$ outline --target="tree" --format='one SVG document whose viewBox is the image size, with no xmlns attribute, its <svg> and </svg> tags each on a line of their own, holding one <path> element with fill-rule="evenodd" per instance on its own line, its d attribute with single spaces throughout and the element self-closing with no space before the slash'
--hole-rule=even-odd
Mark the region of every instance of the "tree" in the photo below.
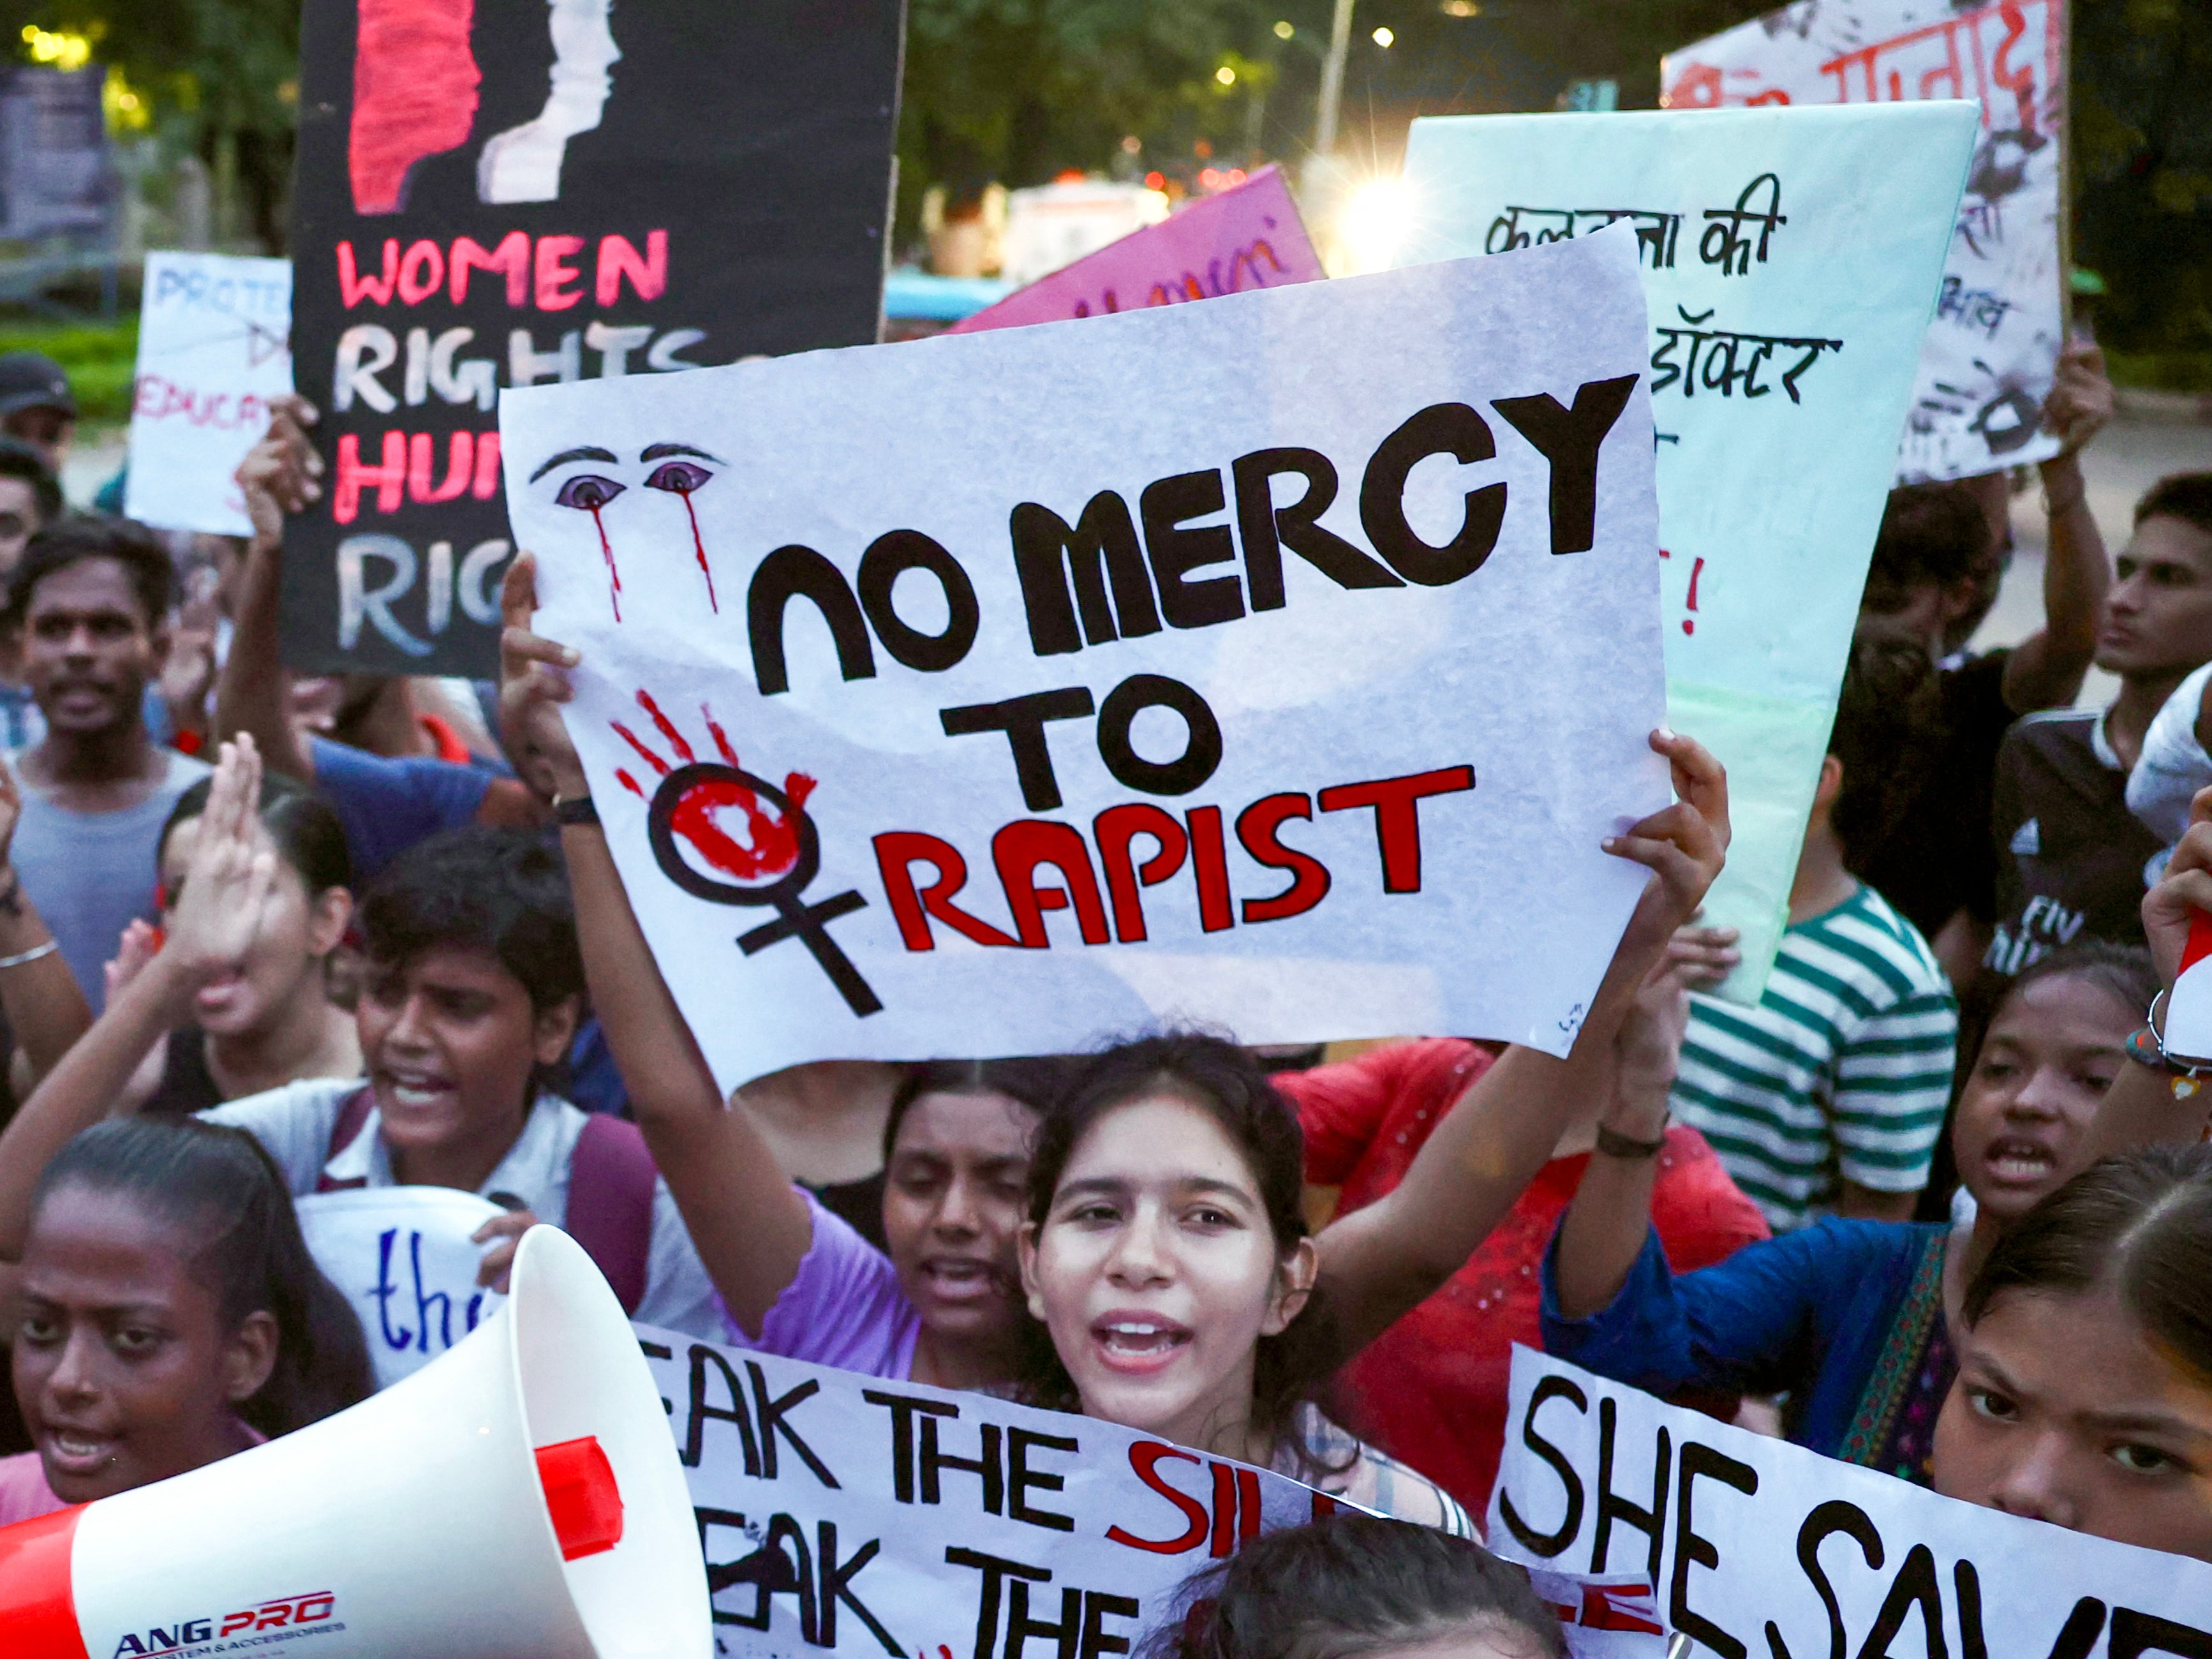
<svg viewBox="0 0 2212 1659">
<path fill-rule="evenodd" d="M 0 0 L 0 27 L 15 41 L 27 25 L 84 35 L 94 43 L 94 61 L 118 70 L 149 106 L 154 131 L 173 154 L 197 153 L 220 180 L 234 180 L 244 228 L 273 251 L 283 251 L 292 159 L 298 70 L 300 0 Z"/>
</svg>

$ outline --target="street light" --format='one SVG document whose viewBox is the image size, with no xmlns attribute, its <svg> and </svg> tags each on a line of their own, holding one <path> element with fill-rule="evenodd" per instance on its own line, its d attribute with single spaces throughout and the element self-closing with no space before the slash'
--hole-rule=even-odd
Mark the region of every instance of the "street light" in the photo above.
<svg viewBox="0 0 2212 1659">
<path fill-rule="evenodd" d="M 1348 51 L 1354 0 L 1334 0 L 1329 46 L 1323 65 L 1319 97 L 1315 145 L 1316 155 L 1325 159 L 1332 153 L 1336 139 L 1343 78 Z"/>
<path fill-rule="evenodd" d="M 1387 27 L 1379 27 L 1372 32 L 1371 40 L 1380 47 L 1389 49 L 1395 43 L 1395 33 Z"/>
</svg>

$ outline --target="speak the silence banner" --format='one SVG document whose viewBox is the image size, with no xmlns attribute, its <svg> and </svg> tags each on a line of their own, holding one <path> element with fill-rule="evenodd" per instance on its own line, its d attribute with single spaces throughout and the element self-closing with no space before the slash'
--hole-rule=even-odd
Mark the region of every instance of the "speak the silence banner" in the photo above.
<svg viewBox="0 0 2212 1659">
<path fill-rule="evenodd" d="M 2138 1659 L 2212 1656 L 2212 1565 L 2127 1546 L 1937 1495 L 1905 1480 L 1732 1427 L 1516 1345 L 1503 1457 L 1486 1530 L 1493 1551 L 1530 1567 L 1535 1585 L 1560 1611 L 1575 1659 L 1661 1659 L 1671 1634 L 1688 1638 L 1686 1653 L 1724 1659 L 1913 1656 L 1933 1659 Z"/>
<path fill-rule="evenodd" d="M 734 1659 L 787 1659 L 795 1655 L 981 1659 L 1051 1652 L 1087 1659 L 1130 1653 L 1181 1606 L 1183 1584 L 1255 1537 L 1334 1511 L 1336 1501 L 1280 1474 L 1198 1453 L 1104 1421 L 744 1352 L 638 1325 L 686 1474 L 711 1593 L 718 1651 Z"/>
<path fill-rule="evenodd" d="M 726 1084 L 816 1058 L 1054 1053 L 1168 1018 L 1209 1021 L 1256 1042 L 1444 1030 L 1566 1049 L 1644 878 L 1599 842 L 1668 797 L 1646 738 L 1663 713 L 1644 314 L 1631 232 L 1551 249 L 1054 324 L 664 377 L 511 392 L 501 427 L 516 535 L 542 556 L 540 629 L 584 653 L 568 720 L 630 896 L 685 1016 Z"/>
</svg>

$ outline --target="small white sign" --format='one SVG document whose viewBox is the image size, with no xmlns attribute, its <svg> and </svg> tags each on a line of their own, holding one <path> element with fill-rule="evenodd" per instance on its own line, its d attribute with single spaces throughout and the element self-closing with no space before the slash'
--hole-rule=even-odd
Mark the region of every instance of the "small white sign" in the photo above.
<svg viewBox="0 0 2212 1659">
<path fill-rule="evenodd" d="M 302 1231 L 319 1267 L 352 1304 L 360 1319 L 380 1388 L 410 1374 L 459 1342 L 506 1301 L 477 1284 L 479 1265 L 492 1246 L 470 1242 L 484 1222 L 506 1212 L 487 1200 L 457 1189 L 428 1186 L 395 1186 L 313 1194 L 295 1201 Z"/>
<path fill-rule="evenodd" d="M 289 340 L 292 271 L 289 260 L 181 252 L 155 252 L 147 255 L 124 507 L 127 516 L 161 527 L 243 536 L 252 530 L 233 474 L 268 426 L 271 398 L 293 390 Z"/>
</svg>

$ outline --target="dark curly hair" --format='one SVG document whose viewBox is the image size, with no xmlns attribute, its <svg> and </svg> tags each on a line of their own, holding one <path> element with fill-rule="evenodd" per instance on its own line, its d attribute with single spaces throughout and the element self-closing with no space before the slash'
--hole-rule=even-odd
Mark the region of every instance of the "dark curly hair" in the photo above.
<svg viewBox="0 0 2212 1659">
<path fill-rule="evenodd" d="M 1297 1115 L 1248 1051 L 1219 1036 L 1183 1030 L 1125 1042 L 1082 1060 L 1060 1096 L 1041 1117 L 1033 1142 L 1028 1196 L 1029 1219 L 1041 1229 L 1071 1156 L 1094 1126 L 1115 1109 L 1153 1092 L 1170 1092 L 1211 1115 L 1246 1159 L 1260 1191 L 1279 1259 L 1286 1257 L 1310 1232 L 1304 1209 L 1303 1135 Z M 1291 1455 L 1298 1472 L 1307 1477 L 1340 1472 L 1316 1455 L 1298 1429 L 1297 1413 L 1333 1372 L 1340 1359 L 1334 1323 L 1317 1290 L 1282 1332 L 1258 1340 L 1250 1426 Z M 1056 1352 L 1046 1346 L 1027 1385 L 1032 1401 L 1055 1410 L 1080 1410 L 1077 1392 Z"/>
<path fill-rule="evenodd" d="M 1855 871 L 1885 844 L 1910 809 L 1945 736 L 1938 673 L 1920 646 L 1891 639 L 1863 636 L 1853 643 L 1841 684 L 1827 750 L 1841 764 L 1842 779 L 1830 811 L 1830 822 L 1847 866 Z"/>
<path fill-rule="evenodd" d="M 1146 1641 L 1142 1659 L 1347 1659 L 1464 1638 L 1475 1627 L 1495 1638 L 1512 1634 L 1511 1650 L 1529 1659 L 1565 1659 L 1568 1650 L 1556 1617 L 1540 1601 L 1523 1574 L 1471 1540 L 1406 1522 L 1345 1511 L 1310 1524 L 1267 1534 L 1187 1581 L 1176 1604 L 1180 1613 Z"/>
<path fill-rule="evenodd" d="M 519 831 L 469 825 L 430 837 L 401 854 L 372 883 L 360 908 L 365 951 L 372 964 L 402 967 L 425 951 L 444 945 L 481 948 L 491 953 L 526 988 L 534 1012 L 542 1012 L 586 988 L 566 867 L 556 850 L 538 837 Z"/>
<path fill-rule="evenodd" d="M 1918 483 L 1892 490 L 1877 533 L 1863 599 L 1863 608 L 1878 614 L 1895 614 L 1911 602 L 1914 590 L 1931 584 L 1948 588 L 1974 575 L 1987 556 L 1990 538 L 1990 524 L 1972 489 L 1962 483 Z"/>
</svg>

